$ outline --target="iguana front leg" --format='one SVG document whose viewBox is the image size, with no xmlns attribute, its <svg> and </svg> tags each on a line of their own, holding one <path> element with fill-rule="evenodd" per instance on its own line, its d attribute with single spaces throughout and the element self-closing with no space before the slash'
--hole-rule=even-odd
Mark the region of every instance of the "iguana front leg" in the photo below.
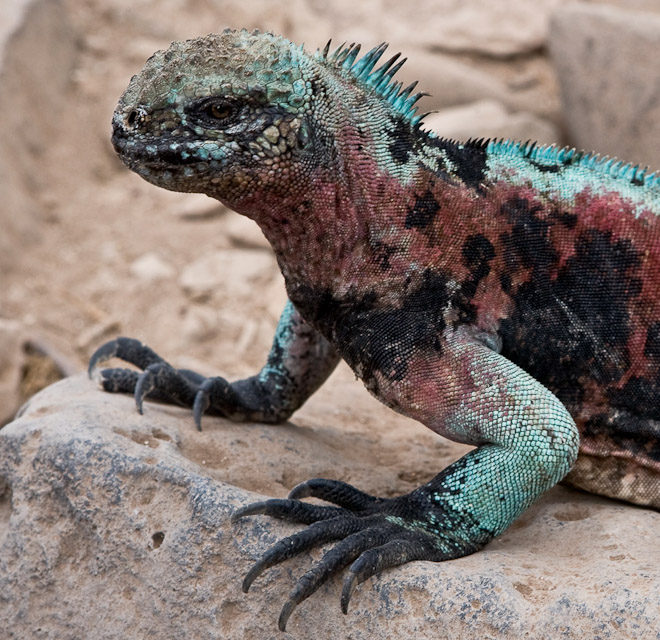
<svg viewBox="0 0 660 640">
<path fill-rule="evenodd" d="M 377 382 L 384 401 L 449 438 L 479 446 L 412 493 L 393 499 L 377 499 L 341 482 L 314 479 L 294 488 L 287 500 L 270 500 L 245 507 L 234 514 L 233 520 L 258 513 L 311 525 L 306 529 L 279 542 L 265 554 L 246 577 L 243 587 L 245 591 L 263 570 L 312 547 L 334 540 L 340 540 L 314 567 L 299 579 L 282 611 L 279 622 L 282 630 L 295 606 L 314 592 L 329 576 L 350 565 L 340 602 L 345 613 L 354 587 L 380 570 L 415 560 L 448 560 L 472 553 L 502 532 L 542 493 L 566 475 L 578 454 L 578 433 L 573 420 L 557 398 L 516 365 L 474 339 L 453 337 L 442 344 L 442 355 L 418 352 L 409 358 L 406 380 L 389 382 L 382 375 Z M 298 498 L 309 496 L 320 498 L 338 506 L 326 507 L 299 502 Z"/>
<path fill-rule="evenodd" d="M 89 365 L 90 377 L 98 365 L 112 358 L 122 359 L 140 368 L 143 372 L 119 368 L 105 369 L 98 372 L 100 384 L 108 392 L 133 393 L 140 412 L 145 397 L 185 406 L 192 407 L 197 427 L 201 429 L 201 417 L 204 412 L 218 414 L 235 421 L 284 422 L 324 382 L 337 365 L 339 357 L 328 341 L 303 320 L 291 302 L 287 302 L 280 319 L 267 363 L 257 375 L 231 383 L 221 377 L 206 378 L 192 371 L 174 368 L 152 350 L 138 341 L 130 338 L 118 338 L 103 345 L 92 355 Z"/>
</svg>

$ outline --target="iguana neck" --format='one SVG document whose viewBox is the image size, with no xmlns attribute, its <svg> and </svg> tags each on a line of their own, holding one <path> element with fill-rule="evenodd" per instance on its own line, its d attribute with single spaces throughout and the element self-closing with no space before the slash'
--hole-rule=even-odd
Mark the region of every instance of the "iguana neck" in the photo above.
<svg viewBox="0 0 660 640">
<path fill-rule="evenodd" d="M 272 198 L 252 198 L 250 202 L 241 202 L 238 208 L 256 221 L 273 248 L 286 282 L 332 292 L 335 297 L 342 297 L 355 290 L 363 290 L 379 278 L 390 281 L 394 274 L 405 277 L 403 272 L 389 268 L 387 255 L 383 253 L 388 234 L 397 229 L 399 242 L 411 189 L 401 185 L 399 181 L 380 170 L 368 156 L 344 153 L 342 166 L 318 169 L 308 181 L 304 189 L 291 188 L 290 192 L 298 195 L 284 195 L 274 203 Z"/>
</svg>

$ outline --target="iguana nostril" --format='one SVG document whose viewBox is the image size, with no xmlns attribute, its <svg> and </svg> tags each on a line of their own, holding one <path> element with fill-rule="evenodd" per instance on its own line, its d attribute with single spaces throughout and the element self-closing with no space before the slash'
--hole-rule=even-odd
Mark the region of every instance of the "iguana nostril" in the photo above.
<svg viewBox="0 0 660 640">
<path fill-rule="evenodd" d="M 139 106 L 129 112 L 127 116 L 124 117 L 124 126 L 127 128 L 136 128 L 144 122 L 146 115 L 146 111 L 143 107 Z"/>
</svg>

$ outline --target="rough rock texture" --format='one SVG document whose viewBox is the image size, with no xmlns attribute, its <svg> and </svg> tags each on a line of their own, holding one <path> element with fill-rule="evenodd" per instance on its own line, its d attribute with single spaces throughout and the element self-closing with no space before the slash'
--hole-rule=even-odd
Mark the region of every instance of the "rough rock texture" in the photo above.
<svg viewBox="0 0 660 640">
<path fill-rule="evenodd" d="M 550 49 L 558 74 L 564 107 L 564 118 L 570 143 L 577 147 L 617 157 L 656 169 L 660 167 L 660 79 L 655 62 L 660 58 L 660 15 L 601 6 L 591 6 L 576 4 L 559 11 L 554 16 L 549 39 Z"/>
<path fill-rule="evenodd" d="M 368 581 L 355 592 L 348 617 L 339 612 L 340 579 L 333 579 L 292 615 L 288 637 L 276 631 L 276 617 L 294 579 L 309 567 L 309 556 L 268 571 L 245 596 L 240 590 L 241 577 L 261 552 L 295 527 L 257 516 L 234 526 L 227 519 L 234 508 L 263 494 L 283 496 L 296 483 L 310 476 L 339 477 L 382 495 L 408 491 L 464 451 L 401 417 L 382 433 L 375 428 L 391 412 L 368 399 L 343 368 L 291 423 L 282 426 L 236 425 L 209 417 L 203 433 L 197 433 L 186 410 L 148 403 L 143 417 L 136 413 L 131 398 L 103 394 L 83 375 L 65 380 L 34 396 L 20 418 L 0 431 L 0 622 L 8 638 L 304 638 L 480 638 L 660 638 L 660 583 L 657 540 L 660 514 L 561 488 L 553 489 L 506 533 L 479 554 L 443 564 L 416 562 Z"/>
</svg>

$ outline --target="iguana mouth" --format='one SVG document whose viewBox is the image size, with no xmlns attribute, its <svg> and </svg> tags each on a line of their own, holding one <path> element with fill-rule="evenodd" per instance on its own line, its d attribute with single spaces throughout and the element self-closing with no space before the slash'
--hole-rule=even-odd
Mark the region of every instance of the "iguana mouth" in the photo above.
<svg viewBox="0 0 660 640">
<path fill-rule="evenodd" d="M 162 137 L 157 137 L 146 134 L 136 136 L 121 129 L 114 128 L 111 140 L 115 150 L 126 164 L 137 161 L 157 166 L 180 166 L 185 165 L 208 164 L 207 159 L 198 155 L 199 143 L 182 142 L 173 142 Z"/>
</svg>

